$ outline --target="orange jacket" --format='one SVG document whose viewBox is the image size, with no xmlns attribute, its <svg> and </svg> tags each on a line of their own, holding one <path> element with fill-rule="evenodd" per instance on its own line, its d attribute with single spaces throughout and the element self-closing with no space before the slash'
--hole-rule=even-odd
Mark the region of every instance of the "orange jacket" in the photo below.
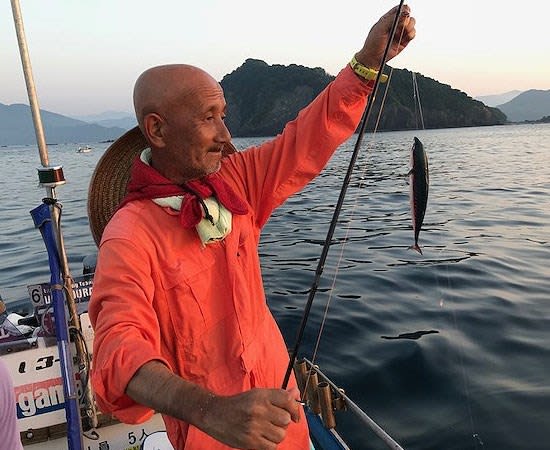
<svg viewBox="0 0 550 450">
<path fill-rule="evenodd" d="M 147 420 L 154 412 L 136 403 L 125 394 L 126 386 L 139 367 L 152 360 L 162 360 L 173 372 L 218 394 L 231 395 L 256 387 L 279 388 L 282 382 L 288 361 L 287 347 L 266 303 L 257 248 L 261 230 L 275 208 L 300 189 L 322 170 L 335 149 L 355 131 L 371 87 L 362 81 L 348 67 L 272 141 L 225 158 L 219 173 L 249 205 L 249 214 L 233 216 L 233 230 L 223 241 L 202 246 L 194 229 L 184 229 L 178 222 L 178 212 L 158 206 L 149 200 L 133 201 L 118 211 L 108 225 L 102 237 L 89 312 L 95 331 L 92 380 L 97 400 L 102 410 L 113 414 L 123 422 L 137 423 Z M 228 449 L 193 426 L 170 417 L 164 417 L 169 437 L 176 449 Z M 309 449 L 306 419 L 291 425 L 280 449 Z M 293 378 L 289 386 L 296 385 Z"/>
</svg>

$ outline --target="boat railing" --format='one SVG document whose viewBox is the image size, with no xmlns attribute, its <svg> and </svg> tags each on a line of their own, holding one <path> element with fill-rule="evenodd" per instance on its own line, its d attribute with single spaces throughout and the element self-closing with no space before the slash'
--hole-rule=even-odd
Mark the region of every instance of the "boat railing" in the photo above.
<svg viewBox="0 0 550 450">
<path fill-rule="evenodd" d="M 363 424 L 369 427 L 378 438 L 389 448 L 395 450 L 403 450 L 402 446 L 398 443 L 356 404 L 346 395 L 344 390 L 340 388 L 311 361 L 305 357 L 295 363 L 294 370 L 305 407 L 309 410 L 312 416 L 319 418 L 325 428 L 331 431 L 336 441 L 341 441 L 340 448 L 344 449 L 348 448 L 336 431 L 336 411 L 349 411 Z"/>
</svg>

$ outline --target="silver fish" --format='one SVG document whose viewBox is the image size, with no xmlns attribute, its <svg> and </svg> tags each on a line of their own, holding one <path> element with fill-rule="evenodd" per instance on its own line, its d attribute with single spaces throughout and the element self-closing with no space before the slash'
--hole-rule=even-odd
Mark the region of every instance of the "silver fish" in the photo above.
<svg viewBox="0 0 550 450">
<path fill-rule="evenodd" d="M 409 182 L 410 188 L 410 204 L 415 243 L 409 248 L 415 250 L 422 254 L 422 251 L 418 244 L 418 238 L 423 222 L 427 205 L 429 185 L 429 176 L 428 157 L 420 140 L 414 136 L 414 142 L 411 149 L 410 160 Z"/>
</svg>

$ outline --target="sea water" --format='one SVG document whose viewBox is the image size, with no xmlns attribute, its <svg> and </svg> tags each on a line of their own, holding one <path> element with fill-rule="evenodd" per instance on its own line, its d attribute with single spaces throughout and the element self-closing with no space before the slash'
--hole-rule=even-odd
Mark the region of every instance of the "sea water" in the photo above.
<svg viewBox="0 0 550 450">
<path fill-rule="evenodd" d="M 520 449 L 541 450 L 550 448 L 550 277 L 550 124 L 379 133 L 365 136 L 312 309 L 300 354 L 311 359 L 404 448 L 412 450 Z M 337 198 L 357 136 L 344 143 L 319 177 L 275 212 L 263 231 L 260 252 L 268 301 L 288 343 L 292 347 Z M 39 232 L 34 228 L 28 211 L 39 204 L 46 191 L 37 187 L 38 152 L 35 147 L 15 146 L 0 148 L 1 225 L 0 230 L 0 293 L 10 308 L 27 296 L 26 285 L 48 281 L 47 258 Z M 83 258 L 97 251 L 88 227 L 86 200 L 89 179 L 97 162 L 109 144 L 91 143 L 91 153 L 75 153 L 80 144 L 62 144 L 49 146 L 50 164 L 62 164 L 68 183 L 56 190 L 63 207 L 62 227 L 73 276 L 81 274 Z M 422 141 L 429 157 L 430 183 L 428 207 L 419 240 L 423 256 L 407 248 L 413 243 L 407 180 L 409 153 L 415 135 Z M 353 449 L 385 449 L 367 429 L 345 412 L 336 414 L 339 425 Z M 240 150 L 268 138 L 234 139 Z"/>
</svg>

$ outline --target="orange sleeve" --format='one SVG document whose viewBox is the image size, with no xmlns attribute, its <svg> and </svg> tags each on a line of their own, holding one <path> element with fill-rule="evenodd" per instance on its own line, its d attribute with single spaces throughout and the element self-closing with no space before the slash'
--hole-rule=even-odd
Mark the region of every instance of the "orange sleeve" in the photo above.
<svg viewBox="0 0 550 450">
<path fill-rule="evenodd" d="M 160 350 L 160 331 L 157 316 L 152 306 L 153 290 L 149 265 L 145 253 L 131 242 L 119 239 L 103 241 L 101 248 L 101 254 L 94 278 L 94 287 L 89 312 L 95 335 L 93 352 L 92 381 L 96 399 L 102 411 L 111 413 L 121 421 L 128 423 L 140 423 L 149 419 L 154 413 L 151 409 L 138 404 L 125 394 L 127 384 L 139 368 L 149 361 L 158 360 L 170 367 Z"/>
<path fill-rule="evenodd" d="M 368 96 L 372 91 L 373 83 L 361 80 L 347 65 L 332 82 L 306 107 L 300 111 L 296 119 L 288 123 L 280 135 L 258 147 L 235 153 L 225 161 L 222 169 L 228 176 L 224 177 L 243 197 L 247 198 L 256 214 L 256 220 L 259 227 L 263 226 L 275 208 L 282 204 L 287 198 L 297 192 L 322 171 L 335 150 L 353 134 L 357 128 L 365 108 Z"/>
</svg>

